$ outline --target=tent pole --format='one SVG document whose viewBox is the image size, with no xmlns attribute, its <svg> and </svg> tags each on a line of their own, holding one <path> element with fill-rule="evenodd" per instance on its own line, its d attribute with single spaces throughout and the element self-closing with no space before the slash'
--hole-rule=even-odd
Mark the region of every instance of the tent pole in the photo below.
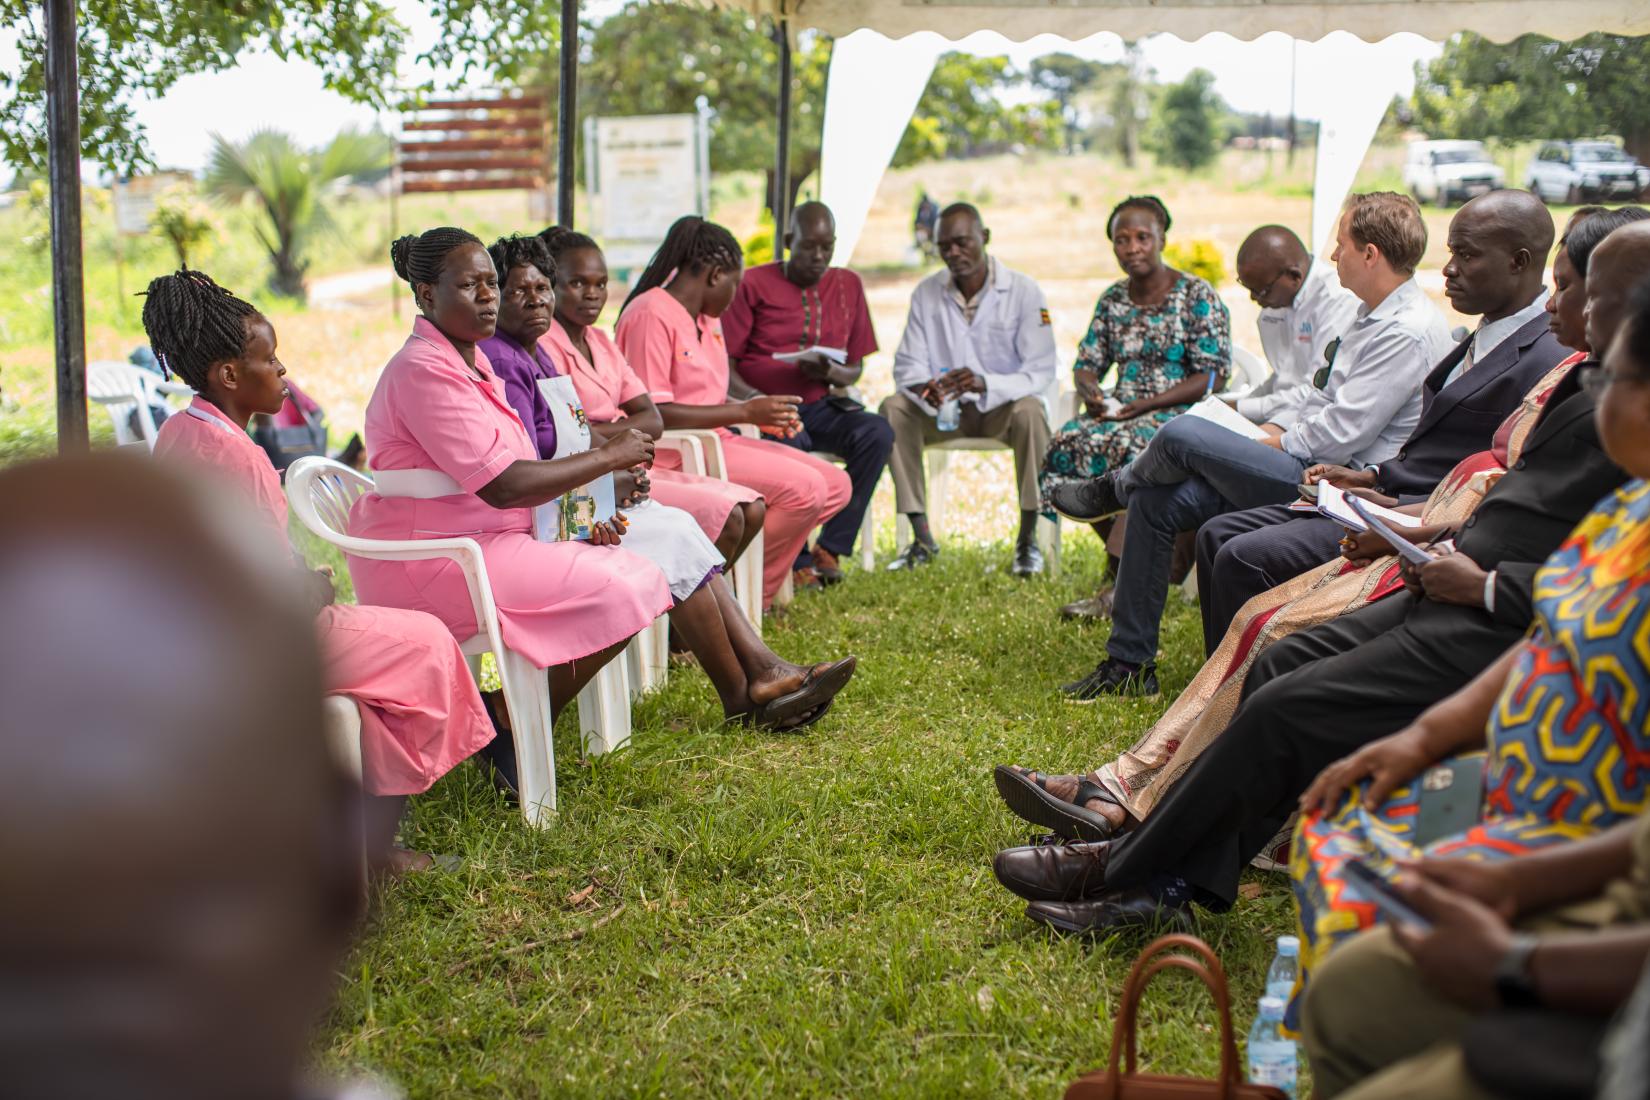
<svg viewBox="0 0 1650 1100">
<path fill-rule="evenodd" d="M 557 192 L 557 223 L 570 229 L 574 224 L 574 159 L 576 132 L 576 104 L 578 57 L 578 0 L 561 0 L 560 35 L 560 66 L 558 119 Z"/>
<path fill-rule="evenodd" d="M 45 0 L 47 133 L 56 374 L 58 446 L 60 453 L 82 452 L 88 448 L 85 335 L 80 176 L 80 138 L 75 0 Z"/>
<path fill-rule="evenodd" d="M 774 37 L 778 52 L 779 85 L 777 103 L 777 141 L 773 199 L 774 233 L 774 258 L 776 262 L 784 262 L 784 236 L 788 226 L 789 214 L 789 155 L 792 89 L 792 56 L 787 19 L 781 18 L 775 22 Z"/>
</svg>

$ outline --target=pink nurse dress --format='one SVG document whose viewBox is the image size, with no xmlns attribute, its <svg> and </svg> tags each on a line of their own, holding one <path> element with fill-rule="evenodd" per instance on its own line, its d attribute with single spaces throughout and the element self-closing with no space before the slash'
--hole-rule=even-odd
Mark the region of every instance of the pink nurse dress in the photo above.
<svg viewBox="0 0 1650 1100">
<path fill-rule="evenodd" d="M 419 612 L 386 607 L 331 605 L 318 612 L 317 624 L 328 693 L 350 696 L 361 706 L 364 788 L 372 795 L 405 795 L 423 792 L 450 769 L 493 739 L 494 732 L 458 645 L 440 621 Z M 227 480 L 257 506 L 256 514 L 268 521 L 269 536 L 287 546 L 287 502 L 277 473 L 263 450 L 213 405 L 197 396 L 184 414 L 169 417 L 158 433 L 155 454 L 165 460 L 181 460 Z"/>
<path fill-rule="evenodd" d="M 482 547 L 505 644 L 540 667 L 561 665 L 593 654 L 632 637 L 673 605 L 665 577 L 651 562 L 620 547 L 595 546 L 582 542 L 541 542 L 534 539 L 531 508 L 497 509 L 475 494 L 517 460 L 538 460 L 536 449 L 483 353 L 477 351 L 473 371 L 441 332 L 421 316 L 408 340 L 384 368 L 367 407 L 363 434 L 374 471 L 434 470 L 456 482 L 460 493 L 430 498 L 366 494 L 357 501 L 350 516 L 350 533 L 367 539 L 404 540 L 462 536 L 475 539 Z M 350 571 L 363 601 L 425 611 L 441 619 L 457 639 L 466 640 L 478 632 L 464 578 L 457 566 L 443 559 L 396 562 L 350 557 Z"/>
</svg>

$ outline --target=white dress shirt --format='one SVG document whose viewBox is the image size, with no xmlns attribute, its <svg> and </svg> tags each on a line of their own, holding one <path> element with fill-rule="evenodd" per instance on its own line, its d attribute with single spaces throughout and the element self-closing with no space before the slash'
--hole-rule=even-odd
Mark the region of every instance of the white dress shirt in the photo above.
<svg viewBox="0 0 1650 1100">
<path fill-rule="evenodd" d="M 1238 411 L 1256 423 L 1271 421 L 1288 428 L 1289 424 L 1276 419 L 1280 414 L 1291 420 L 1278 396 L 1309 380 L 1324 363 L 1323 351 L 1334 339 L 1346 336 L 1356 318 L 1360 303 L 1355 295 L 1341 286 L 1334 265 L 1315 258 L 1310 261 L 1307 274 L 1292 303 L 1287 307 L 1262 309 L 1257 324 L 1264 353 L 1273 374 L 1235 403 Z"/>
<path fill-rule="evenodd" d="M 1056 377 L 1056 354 L 1050 317 L 1043 294 L 1034 280 L 987 257 L 991 266 L 986 286 L 974 300 L 971 319 L 953 288 L 951 272 L 943 269 L 923 279 L 914 290 L 905 329 L 894 359 L 893 374 L 896 387 L 902 391 L 927 383 L 947 369 L 969 368 L 985 380 L 985 393 L 962 395 L 962 402 L 975 402 L 984 413 L 1027 396 L 1044 396 Z M 938 412 L 924 402 L 916 403 L 931 416 Z"/>
<path fill-rule="evenodd" d="M 1454 343 L 1444 316 L 1411 277 L 1372 309 L 1360 303 L 1356 320 L 1338 346 L 1325 386 L 1318 390 L 1309 379 L 1286 394 L 1295 420 L 1280 441 L 1284 451 L 1304 461 L 1333 463 L 1359 467 L 1383 462 L 1396 454 L 1420 420 L 1423 402 L 1422 383 Z"/>
<path fill-rule="evenodd" d="M 1446 387 L 1494 351 L 1498 346 L 1524 326 L 1545 311 L 1549 293 L 1543 286 L 1534 301 L 1517 312 L 1492 322 L 1481 322 L 1471 339 L 1469 351 L 1447 376 L 1443 383 Z"/>
</svg>

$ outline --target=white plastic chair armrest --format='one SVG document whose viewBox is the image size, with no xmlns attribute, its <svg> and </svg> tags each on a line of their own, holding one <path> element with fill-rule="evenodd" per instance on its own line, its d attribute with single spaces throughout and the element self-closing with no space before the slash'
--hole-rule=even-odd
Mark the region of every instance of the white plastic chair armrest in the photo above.
<svg viewBox="0 0 1650 1100">
<path fill-rule="evenodd" d="M 714 430 L 692 428 L 690 429 L 669 429 L 664 434 L 666 438 L 693 439 L 699 441 L 702 447 L 706 476 L 727 480 L 720 437 Z"/>
<path fill-rule="evenodd" d="M 732 430 L 739 435 L 745 438 L 757 439 L 761 438 L 761 434 L 760 430 L 756 425 L 750 424 L 737 424 L 732 426 Z"/>
<path fill-rule="evenodd" d="M 677 436 L 666 433 L 656 441 L 656 450 L 660 449 L 673 451 L 679 455 L 683 472 L 699 476 L 707 476 L 708 469 L 704 445 L 699 438 L 691 436 Z"/>
</svg>

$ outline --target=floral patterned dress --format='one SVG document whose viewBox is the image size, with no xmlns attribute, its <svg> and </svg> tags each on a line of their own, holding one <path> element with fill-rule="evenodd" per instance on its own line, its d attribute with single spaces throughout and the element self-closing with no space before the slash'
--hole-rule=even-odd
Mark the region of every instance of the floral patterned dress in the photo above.
<svg viewBox="0 0 1650 1100">
<path fill-rule="evenodd" d="M 1090 369 L 1103 379 L 1114 364 L 1118 368 L 1113 396 L 1120 404 L 1154 396 L 1200 372 L 1229 370 L 1231 359 L 1229 312 L 1212 287 L 1197 276 L 1181 274 L 1160 305 L 1145 308 L 1129 300 L 1127 279 L 1112 284 L 1099 298 L 1088 331 L 1079 345 L 1075 369 Z M 1090 479 L 1123 465 L 1144 449 L 1158 429 L 1186 405 L 1158 410 L 1127 421 L 1098 420 L 1085 412 L 1062 426 L 1052 439 L 1039 476 L 1044 514 L 1053 515 L 1048 503 L 1049 489 L 1065 482 Z"/>
</svg>

